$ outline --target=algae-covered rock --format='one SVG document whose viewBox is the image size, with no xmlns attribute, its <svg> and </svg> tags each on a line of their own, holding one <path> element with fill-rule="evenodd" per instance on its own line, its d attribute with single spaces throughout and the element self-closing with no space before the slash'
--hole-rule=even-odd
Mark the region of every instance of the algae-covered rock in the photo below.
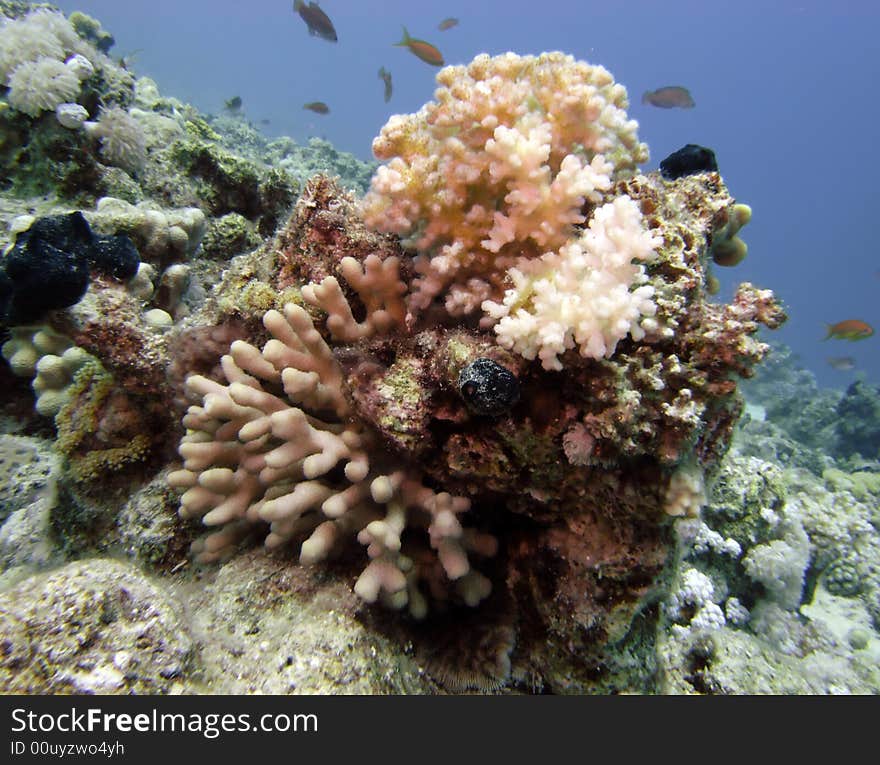
<svg viewBox="0 0 880 765">
<path fill-rule="evenodd" d="M 58 560 L 58 552 L 50 535 L 51 515 L 58 501 L 58 487 L 61 474 L 61 461 L 46 442 L 39 439 L 4 434 L 0 439 L 0 571 L 13 570 L 31 572 Z"/>
<path fill-rule="evenodd" d="M 0 659 L 0 693 L 167 693 L 179 688 L 180 678 L 185 675 L 193 646 L 175 605 L 164 591 L 126 563 L 105 559 L 94 559 L 70 564 L 53 572 L 30 578 L 0 595 L 0 634 L 4 635 L 4 650 Z"/>
<path fill-rule="evenodd" d="M 204 256 L 209 258 L 226 260 L 234 256 L 253 249 L 261 243 L 261 239 L 256 233 L 252 224 L 241 214 L 232 212 L 210 221 L 201 244 L 201 251 Z"/>
<path fill-rule="evenodd" d="M 412 657 L 405 654 L 394 640 L 385 637 L 358 618 L 362 606 L 346 584 L 316 568 L 292 567 L 288 561 L 267 558 L 254 551 L 231 560 L 219 569 L 204 569 L 193 583 L 181 582 L 176 589 L 180 598 L 186 601 L 193 638 L 201 644 L 199 680 L 188 686 L 186 692 L 236 694 L 266 693 L 345 694 L 410 694 L 437 691 L 435 686 Z"/>
</svg>

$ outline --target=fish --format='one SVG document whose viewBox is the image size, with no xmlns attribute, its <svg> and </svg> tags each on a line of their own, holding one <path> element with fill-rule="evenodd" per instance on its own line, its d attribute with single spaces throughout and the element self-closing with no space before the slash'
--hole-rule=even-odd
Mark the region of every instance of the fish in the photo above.
<svg viewBox="0 0 880 765">
<path fill-rule="evenodd" d="M 118 65 L 123 69 L 130 70 L 134 62 L 137 55 L 143 51 L 143 49 L 136 49 L 119 57 L 117 60 Z"/>
<path fill-rule="evenodd" d="M 382 66 L 377 75 L 384 81 L 384 100 L 386 103 L 390 101 L 392 94 L 392 83 L 391 74 Z"/>
<path fill-rule="evenodd" d="M 440 22 L 437 27 L 439 31 L 445 31 L 459 24 L 459 20 L 453 17 L 449 17 Z"/>
<path fill-rule="evenodd" d="M 862 320 L 851 319 L 827 325 L 827 333 L 823 341 L 830 338 L 843 339 L 854 341 L 868 338 L 874 334 L 874 328 Z"/>
<path fill-rule="evenodd" d="M 242 100 L 240 96 L 234 96 L 224 102 L 224 107 L 226 111 L 232 112 L 236 112 L 240 110 L 242 106 Z"/>
<path fill-rule="evenodd" d="M 642 95 L 642 104 L 649 104 L 661 108 L 693 108 L 696 104 L 687 88 L 680 86 L 665 86 L 652 91 L 647 91 Z"/>
<path fill-rule="evenodd" d="M 310 102 L 303 105 L 303 108 L 310 110 L 318 114 L 328 114 L 330 110 L 326 103 L 319 101 Z"/>
<path fill-rule="evenodd" d="M 293 7 L 294 11 L 300 16 L 307 25 L 310 35 L 319 37 L 330 42 L 338 42 L 337 34 L 332 22 L 328 16 L 320 8 L 316 2 L 310 2 L 307 4 L 302 0 L 295 0 Z"/>
<path fill-rule="evenodd" d="M 438 66 L 444 66 L 444 61 L 442 55 L 436 47 L 428 42 L 410 37 L 405 26 L 403 28 L 403 39 L 394 45 L 400 47 L 408 47 L 411 52 L 423 61 L 431 65 Z"/>
<path fill-rule="evenodd" d="M 829 365 L 833 368 L 840 371 L 852 371 L 855 367 L 855 360 L 851 357 L 846 356 L 842 357 L 828 357 L 826 360 Z"/>
</svg>

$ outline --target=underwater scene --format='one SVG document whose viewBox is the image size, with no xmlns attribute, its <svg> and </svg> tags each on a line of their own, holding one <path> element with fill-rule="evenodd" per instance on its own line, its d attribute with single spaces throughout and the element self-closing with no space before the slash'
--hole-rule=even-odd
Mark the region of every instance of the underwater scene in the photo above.
<svg viewBox="0 0 880 765">
<path fill-rule="evenodd" d="M 451 2 L 76 0 L 51 3 L 0 2 L 0 694 L 874 694 L 880 691 L 880 359 L 876 335 L 880 273 L 873 234 L 880 160 L 870 149 L 880 60 L 875 41 L 880 9 L 856 2 L 675 0 Z"/>
</svg>

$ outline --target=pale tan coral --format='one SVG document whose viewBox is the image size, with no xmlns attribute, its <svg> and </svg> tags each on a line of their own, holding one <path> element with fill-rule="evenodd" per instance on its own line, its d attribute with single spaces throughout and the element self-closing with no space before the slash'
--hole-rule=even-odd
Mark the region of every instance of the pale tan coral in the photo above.
<svg viewBox="0 0 880 765">
<path fill-rule="evenodd" d="M 348 284 L 354 288 L 367 310 L 366 320 L 357 323 L 337 279 L 330 275 L 317 284 L 311 283 L 302 288 L 302 297 L 311 304 L 323 308 L 329 315 L 327 322 L 328 329 L 335 340 L 349 342 L 369 336 L 377 332 L 386 332 L 394 326 L 403 325 L 406 309 L 402 296 L 407 290 L 399 275 L 399 261 L 397 257 L 380 258 L 373 253 L 365 258 L 363 264 L 351 256 L 340 260 L 340 268 Z"/>
<path fill-rule="evenodd" d="M 355 585 L 355 592 L 370 603 L 379 600 L 394 608 L 407 607 L 417 618 L 425 615 L 428 601 L 420 589 L 420 580 L 427 580 L 433 596 L 438 588 L 448 584 L 466 604 L 475 605 L 489 594 L 489 580 L 471 567 L 468 552 L 490 557 L 497 547 L 494 538 L 464 528 L 458 517 L 470 508 L 469 499 L 427 489 L 413 471 L 387 468 L 395 463 L 372 432 L 355 420 L 343 391 L 344 371 L 303 307 L 287 303 L 283 313 L 270 309 L 263 321 L 272 337 L 261 350 L 243 341 L 235 341 L 222 361 L 225 385 L 194 374 L 185 383 L 194 401 L 183 421 L 188 431 L 179 448 L 184 467 L 169 476 L 170 485 L 183 490 L 180 514 L 220 528 L 195 546 L 198 559 L 209 562 L 223 557 L 261 521 L 270 524 L 265 544 L 271 549 L 301 540 L 301 562 L 313 563 L 331 556 L 345 539 L 356 537 L 366 548 L 370 561 Z M 356 322 L 338 280 L 332 277 L 305 286 L 302 294 L 328 311 L 327 327 L 332 336 L 347 341 L 364 338 L 403 320 L 402 288 L 395 260 L 368 256 L 363 265 L 349 258 L 341 267 L 369 310 L 363 322 Z M 405 528 L 421 530 L 445 581 L 438 586 L 436 566 L 417 563 L 403 548 L 401 535 Z"/>
<path fill-rule="evenodd" d="M 698 517 L 706 499 L 703 472 L 697 465 L 683 465 L 676 470 L 670 478 L 665 499 L 664 510 L 666 514 L 675 517 L 684 516 L 693 518 Z"/>
<path fill-rule="evenodd" d="M 93 358 L 84 350 L 74 345 L 69 338 L 44 325 L 29 325 L 10 328 L 11 338 L 2 345 L 2 355 L 8 362 L 12 371 L 16 376 L 33 378 L 32 385 L 36 397 L 35 410 L 43 416 L 54 417 L 70 398 L 70 390 L 75 374 L 85 363 Z"/>
<path fill-rule="evenodd" d="M 90 225 L 95 231 L 104 234 L 128 234 L 135 243 L 142 260 L 164 268 L 169 263 L 180 261 L 192 256 L 198 247 L 206 228 L 205 216 L 198 208 L 160 209 L 149 203 L 131 204 L 123 200 L 111 197 L 104 197 L 98 200 L 95 211 L 84 213 Z"/>
</svg>

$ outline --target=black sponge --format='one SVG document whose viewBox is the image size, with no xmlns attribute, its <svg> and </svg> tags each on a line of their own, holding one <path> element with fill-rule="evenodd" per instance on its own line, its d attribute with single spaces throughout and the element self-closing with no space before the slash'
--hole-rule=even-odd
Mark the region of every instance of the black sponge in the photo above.
<svg viewBox="0 0 880 765">
<path fill-rule="evenodd" d="M 48 311 L 68 307 L 78 302 L 87 291 L 91 269 L 122 280 L 130 279 L 137 271 L 140 262 L 136 247 L 126 235 L 106 236 L 94 234 L 80 210 L 64 215 L 37 218 L 28 230 L 19 234 L 10 253 L 0 261 L 0 324 L 13 325 L 37 321 Z"/>
<path fill-rule="evenodd" d="M 675 180 L 684 176 L 707 172 L 717 172 L 718 169 L 714 153 L 711 149 L 694 144 L 689 144 L 666 157 L 660 164 L 660 171 L 663 178 L 667 180 Z"/>
</svg>

